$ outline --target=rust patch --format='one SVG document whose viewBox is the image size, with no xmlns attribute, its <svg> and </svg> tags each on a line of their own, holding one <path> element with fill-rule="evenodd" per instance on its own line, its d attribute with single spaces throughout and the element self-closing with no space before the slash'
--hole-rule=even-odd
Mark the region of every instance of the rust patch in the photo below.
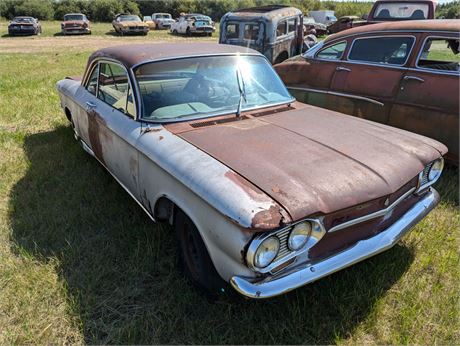
<svg viewBox="0 0 460 346">
<path fill-rule="evenodd" d="M 100 139 L 101 133 L 101 129 L 100 122 L 105 125 L 104 121 L 97 112 L 93 111 L 87 112 L 88 118 L 88 134 L 91 146 L 95 156 L 105 165 L 105 161 L 103 155 L 102 149 L 102 145 Z"/>
<path fill-rule="evenodd" d="M 272 229 L 280 227 L 282 223 L 283 218 L 279 207 L 273 205 L 267 210 L 263 210 L 255 214 L 252 220 L 252 225 L 251 223 L 252 228 L 259 229 Z"/>
<path fill-rule="evenodd" d="M 160 141 L 164 139 L 164 137 L 163 136 L 159 136 L 159 139 Z"/>
</svg>

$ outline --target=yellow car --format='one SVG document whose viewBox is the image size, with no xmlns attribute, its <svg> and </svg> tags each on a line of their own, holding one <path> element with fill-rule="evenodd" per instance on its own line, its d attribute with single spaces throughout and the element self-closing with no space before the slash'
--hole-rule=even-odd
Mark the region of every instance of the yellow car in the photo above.
<svg viewBox="0 0 460 346">
<path fill-rule="evenodd" d="M 143 22 L 147 24 L 148 24 L 150 30 L 155 30 L 156 28 L 156 23 L 153 21 L 151 16 L 144 16 L 143 18 Z"/>
<path fill-rule="evenodd" d="M 122 36 L 126 34 L 140 34 L 147 35 L 149 30 L 149 25 L 141 20 L 139 16 L 135 15 L 123 14 L 118 14 L 112 22 L 113 27 L 118 34 Z"/>
</svg>

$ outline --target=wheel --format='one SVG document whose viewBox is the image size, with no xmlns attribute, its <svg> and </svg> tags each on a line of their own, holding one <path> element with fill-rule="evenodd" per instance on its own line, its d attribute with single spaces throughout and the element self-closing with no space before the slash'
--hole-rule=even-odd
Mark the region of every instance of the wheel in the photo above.
<svg viewBox="0 0 460 346">
<path fill-rule="evenodd" d="M 212 33 L 208 33 L 207 36 L 212 37 Z"/>
<path fill-rule="evenodd" d="M 179 34 L 178 33 L 176 29 L 174 29 L 172 33 L 175 35 Z"/>
<path fill-rule="evenodd" d="M 189 27 L 187 27 L 186 31 L 186 35 L 189 36 L 191 36 L 191 31 Z"/>
<path fill-rule="evenodd" d="M 199 232 L 193 222 L 180 210 L 175 214 L 174 228 L 178 245 L 178 253 L 179 267 L 189 281 L 204 292 L 210 299 L 217 299 L 218 295 L 223 293 L 227 285 L 225 281 L 218 274 L 214 266 Z"/>
</svg>

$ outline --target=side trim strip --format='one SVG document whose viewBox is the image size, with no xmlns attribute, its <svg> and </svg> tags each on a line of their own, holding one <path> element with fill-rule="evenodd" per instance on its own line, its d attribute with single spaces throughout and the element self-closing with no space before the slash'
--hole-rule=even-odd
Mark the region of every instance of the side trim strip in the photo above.
<svg viewBox="0 0 460 346">
<path fill-rule="evenodd" d="M 327 233 L 332 233 L 351 226 L 360 223 L 376 218 L 384 216 L 390 212 L 402 201 L 417 189 L 414 187 L 405 193 L 389 206 L 386 208 L 378 211 L 343 223 L 335 226 L 329 229 Z"/>
<path fill-rule="evenodd" d="M 332 95 L 346 97 L 356 99 L 369 102 L 383 107 L 385 103 L 382 103 L 376 100 L 369 98 L 361 96 L 344 93 L 337 92 L 324 90 L 299 87 L 287 86 L 288 89 L 304 91 L 309 92 L 313 92 Z"/>
</svg>

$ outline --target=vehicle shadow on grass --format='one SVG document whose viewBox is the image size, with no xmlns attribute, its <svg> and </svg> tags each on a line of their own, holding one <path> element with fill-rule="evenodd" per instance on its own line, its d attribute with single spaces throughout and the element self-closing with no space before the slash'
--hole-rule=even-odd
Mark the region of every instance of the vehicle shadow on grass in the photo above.
<svg viewBox="0 0 460 346">
<path fill-rule="evenodd" d="M 24 147 L 30 165 L 24 177 L 14 186 L 10 199 L 9 215 L 12 227 L 12 240 L 19 247 L 45 263 L 50 257 L 58 258 L 59 273 L 68 288 L 70 310 L 79 318 L 86 343 L 137 344 L 165 343 L 234 344 L 314 344 L 332 344 L 339 338 L 346 338 L 369 314 L 374 304 L 407 270 L 413 259 L 412 249 L 400 245 L 372 259 L 310 285 L 271 300 L 248 301 L 231 292 L 217 302 L 211 303 L 185 281 L 176 267 L 175 244 L 170 226 L 153 225 L 137 205 L 103 168 L 73 141 L 70 127 L 59 127 L 52 131 L 30 135 L 25 138 Z"/>
</svg>

